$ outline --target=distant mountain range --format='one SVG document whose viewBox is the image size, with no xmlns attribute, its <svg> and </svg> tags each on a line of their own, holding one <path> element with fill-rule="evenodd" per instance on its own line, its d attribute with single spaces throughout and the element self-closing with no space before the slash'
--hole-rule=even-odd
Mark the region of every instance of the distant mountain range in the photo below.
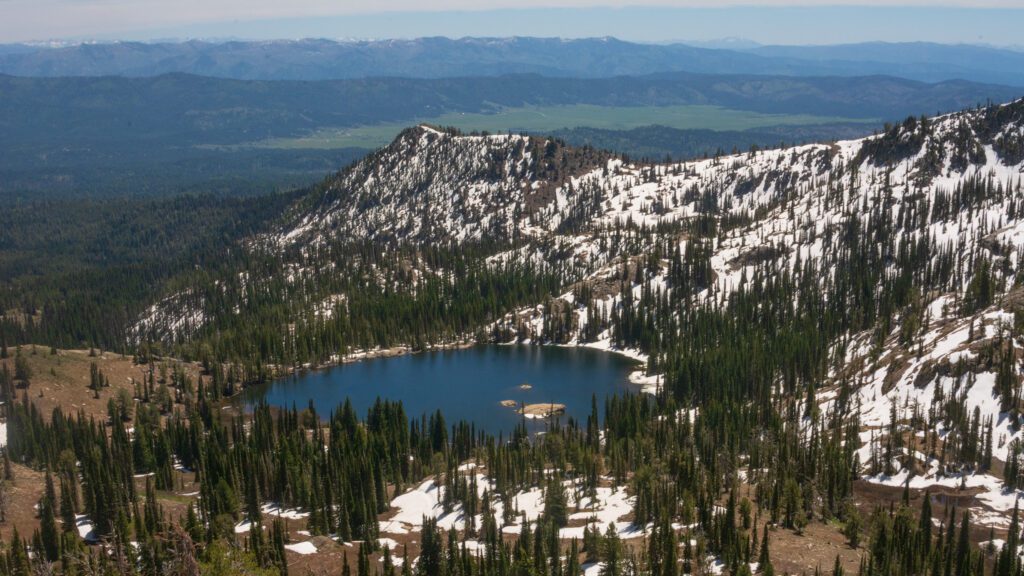
<svg viewBox="0 0 1024 576">
<path fill-rule="evenodd" d="M 678 43 L 663 45 L 630 43 L 611 38 L 566 40 L 554 38 L 472 38 L 452 39 L 436 37 L 409 40 L 345 41 L 314 39 L 291 41 L 256 41 L 156 43 L 123 42 L 106 44 L 50 45 L 0 45 L 0 73 L 36 77 L 119 75 L 139 78 L 177 72 L 216 77 L 253 80 L 321 80 L 390 76 L 433 78 L 534 73 L 548 76 L 593 78 L 672 72 L 715 74 L 756 74 L 794 76 L 851 76 L 886 75 L 928 82 L 959 79 L 1024 87 L 1024 52 L 983 46 L 922 43 L 876 43 L 824 46 L 756 46 L 739 42 L 701 47 Z"/>
</svg>

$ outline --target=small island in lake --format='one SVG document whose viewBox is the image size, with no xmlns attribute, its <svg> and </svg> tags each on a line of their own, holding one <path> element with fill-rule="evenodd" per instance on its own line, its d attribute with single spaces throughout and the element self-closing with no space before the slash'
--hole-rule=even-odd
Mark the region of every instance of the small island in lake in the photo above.
<svg viewBox="0 0 1024 576">
<path fill-rule="evenodd" d="M 530 384 L 525 382 L 518 386 L 520 390 L 530 390 L 534 387 Z"/>
<path fill-rule="evenodd" d="M 566 408 L 565 404 L 553 403 L 537 403 L 533 404 L 526 404 L 516 412 L 524 415 L 529 418 L 546 418 L 551 416 L 563 414 Z"/>
<path fill-rule="evenodd" d="M 513 408 L 517 406 L 518 402 L 514 400 L 511 400 L 508 399 L 500 401 L 500 405 L 504 407 L 509 407 Z"/>
</svg>

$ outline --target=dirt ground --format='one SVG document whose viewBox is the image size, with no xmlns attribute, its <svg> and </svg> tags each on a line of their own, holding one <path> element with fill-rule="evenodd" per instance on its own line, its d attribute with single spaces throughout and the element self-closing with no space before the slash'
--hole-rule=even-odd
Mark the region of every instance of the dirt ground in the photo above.
<svg viewBox="0 0 1024 576">
<path fill-rule="evenodd" d="M 88 350 L 52 350 L 47 346 L 21 346 L 21 354 L 27 359 L 31 372 L 30 387 L 17 389 L 18 395 L 26 395 L 39 409 L 44 418 L 49 418 L 54 408 L 60 405 L 65 413 L 80 412 L 101 419 L 106 419 L 108 399 L 116 396 L 123 390 L 134 394 L 133 380 L 142 382 L 151 367 L 135 364 L 131 357 L 97 351 L 93 357 Z M 15 526 L 22 536 L 30 536 L 37 527 L 36 505 L 44 489 L 44 474 L 14 463 L 12 467 L 14 480 L 7 484 L 7 517 L 5 522 L 0 522 L 0 538 L 8 541 Z M 175 471 L 177 490 L 168 492 L 158 492 L 157 496 L 169 518 L 184 517 L 192 497 L 183 495 L 198 491 L 193 474 Z M 93 362 L 110 382 L 110 387 L 101 389 L 98 400 L 89 387 Z M 11 348 L 7 359 L 0 360 L 13 374 L 16 350 Z M 194 364 L 182 364 L 193 379 L 197 379 L 200 372 L 199 366 Z M 143 475 L 135 480 L 140 494 L 144 494 L 146 481 Z"/>
<path fill-rule="evenodd" d="M 815 519 L 806 526 L 801 533 L 778 526 L 769 528 L 769 547 L 772 564 L 777 574 L 813 574 L 819 569 L 822 574 L 831 574 L 837 555 L 847 574 L 856 574 L 859 570 L 861 558 L 865 552 L 864 545 L 866 538 L 862 538 L 861 547 L 856 549 L 850 547 L 845 536 L 841 533 L 842 525 Z M 754 500 L 754 488 L 747 484 L 741 484 L 739 496 L 748 498 L 753 504 L 752 511 L 755 517 L 760 519 L 754 524 L 762 531 L 764 524 L 764 517 Z"/>
<path fill-rule="evenodd" d="M 933 520 L 937 522 L 945 522 L 950 508 L 954 507 L 961 512 L 969 509 L 984 508 L 975 496 L 980 491 L 976 489 L 959 490 L 955 488 L 934 486 L 928 490 L 931 502 Z M 899 505 L 902 500 L 903 488 L 880 485 L 860 480 L 855 483 L 855 498 L 862 517 L 866 520 L 876 507 L 887 508 L 891 505 Z M 971 539 L 974 543 L 988 541 L 993 537 L 1006 539 L 1006 528 L 981 525 L 972 516 Z M 916 512 L 922 507 L 925 492 L 921 490 L 910 490 L 910 505 Z"/>
<path fill-rule="evenodd" d="M 15 527 L 22 537 L 30 537 L 39 524 L 36 505 L 42 496 L 45 487 L 44 474 L 21 465 L 12 463 L 13 481 L 6 483 L 7 497 L 6 516 L 5 521 L 0 522 L 0 540 L 9 541 Z M 168 519 L 179 519 L 183 524 L 187 511 L 187 505 L 194 500 L 194 494 L 199 488 L 194 483 L 194 475 L 190 473 L 176 472 L 176 483 L 178 487 L 173 491 L 157 491 L 157 498 Z M 140 475 L 135 481 L 139 495 L 145 494 L 146 478 Z"/>
<path fill-rule="evenodd" d="M 20 399 L 22 394 L 26 394 L 48 420 L 54 407 L 61 406 L 65 413 L 76 413 L 81 410 L 88 416 L 106 418 L 108 400 L 118 394 L 121 389 L 134 393 L 133 381 L 143 382 L 150 369 L 150 365 L 136 365 L 131 356 L 96 351 L 96 356 L 90 356 L 90 350 L 51 350 L 48 346 L 21 346 L 21 353 L 27 360 L 32 372 L 30 387 L 17 389 Z M 109 379 L 110 387 L 101 389 L 98 400 L 89 386 L 92 363 Z M 181 363 L 195 382 L 200 372 L 200 366 L 193 364 Z M 13 375 L 15 349 L 9 349 L 9 358 L 0 361 L 6 364 Z M 169 370 L 172 363 L 167 362 Z"/>
<path fill-rule="evenodd" d="M 35 506 L 42 495 L 45 487 L 44 475 L 29 468 L 12 463 L 13 481 L 6 484 L 7 495 L 6 514 L 5 522 L 0 522 L 0 540 L 9 541 L 15 527 L 22 537 L 31 537 L 33 532 L 38 526 L 37 512 Z"/>
<path fill-rule="evenodd" d="M 847 574 L 856 574 L 860 564 L 860 558 L 864 552 L 863 548 L 853 549 L 847 543 L 838 526 L 816 521 L 808 525 L 800 535 L 793 531 L 780 528 L 770 531 L 770 552 L 773 565 L 777 574 L 813 574 L 818 567 L 823 574 L 831 574 L 836 556 L 840 557 L 843 567 Z"/>
<path fill-rule="evenodd" d="M 131 394 L 135 392 L 134 382 L 144 382 L 151 366 L 135 364 L 132 357 L 106 352 L 83 350 L 51 350 L 48 346 L 21 346 L 21 353 L 27 360 L 32 373 L 29 388 L 18 388 L 19 399 L 24 393 L 48 420 L 55 407 L 60 406 L 66 413 L 79 412 L 101 419 L 106 419 L 108 400 L 116 396 L 123 390 Z M 44 474 L 14 463 L 12 467 L 14 478 L 7 486 L 6 520 L 0 523 L 0 539 L 7 541 L 16 527 L 20 535 L 30 537 L 39 524 L 36 506 L 44 491 Z M 325 539 L 316 539 L 317 545 L 324 549 L 316 555 L 304 555 L 288 552 L 288 558 L 295 574 L 340 574 L 343 555 L 346 550 L 350 551 L 350 561 L 355 568 L 355 548 L 330 542 Z M 184 521 L 188 505 L 194 501 L 199 490 L 192 472 L 175 471 L 175 489 L 171 491 L 157 491 L 157 497 L 167 519 Z M 110 382 L 110 387 L 101 389 L 98 400 L 89 387 L 93 362 Z M 305 528 L 305 520 L 288 520 L 288 527 L 294 542 L 307 539 L 296 532 Z M 180 363 L 195 382 L 200 376 L 200 365 Z M 11 348 L 7 359 L 0 360 L 13 374 L 16 350 Z M 139 495 L 145 493 L 146 477 L 141 475 L 135 478 Z M 175 362 L 167 361 L 168 371 Z M 244 541 L 244 534 L 239 536 L 239 541 Z M 271 525 L 268 515 L 266 525 Z"/>
</svg>

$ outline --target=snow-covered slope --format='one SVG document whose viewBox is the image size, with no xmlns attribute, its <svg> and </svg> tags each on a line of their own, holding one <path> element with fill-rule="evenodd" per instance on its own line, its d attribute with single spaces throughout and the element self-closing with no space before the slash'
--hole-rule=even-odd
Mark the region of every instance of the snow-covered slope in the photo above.
<svg viewBox="0 0 1024 576">
<path fill-rule="evenodd" d="M 828 236 L 854 217 L 879 208 L 890 212 L 895 226 L 903 226 L 908 212 L 936 205 L 936 196 L 948 196 L 965 183 L 983 181 L 1004 189 L 1003 197 L 965 211 L 949 209 L 915 216 L 929 221 L 911 232 L 958 250 L 978 242 L 1012 246 L 1024 238 L 1024 225 L 1009 214 L 1017 202 L 1023 163 L 1022 102 L 1001 107 L 959 113 L 924 122 L 904 123 L 885 134 L 862 140 L 778 149 L 669 165 L 631 164 L 610 156 L 525 136 L 463 136 L 422 127 L 405 131 L 392 145 L 329 181 L 323 192 L 297 207 L 271 239 L 284 246 L 351 239 L 451 242 L 508 239 L 558 241 L 571 245 L 577 258 L 611 261 L 615 247 L 595 250 L 591 243 L 612 229 L 632 226 L 675 231 L 703 214 L 722 222 L 748 222 L 747 226 L 732 226 L 717 239 L 712 260 L 719 290 L 726 293 L 755 265 L 769 259 L 784 261 L 819 259 L 826 266 L 841 241 Z"/>
<path fill-rule="evenodd" d="M 561 296 L 512 312 L 489 327 L 493 337 L 613 348 L 621 345 L 606 319 L 610 313 L 640 299 L 670 299 L 678 306 L 724 306 L 740 288 L 776 275 L 792 274 L 826 288 L 844 280 L 840 273 L 864 259 L 884 269 L 883 279 L 901 274 L 920 294 L 885 327 L 846 335 L 833 345 L 838 360 L 818 392 L 822 410 L 858 414 L 864 429 L 861 460 L 866 476 L 878 482 L 903 484 L 914 470 L 914 485 L 974 484 L 990 495 L 991 509 L 1003 510 L 1008 499 L 973 455 L 972 462 L 943 460 L 944 448 L 963 445 L 973 426 L 986 429 L 996 461 L 1014 457 L 1011 443 L 1024 437 L 1007 407 L 1020 400 L 999 397 L 996 360 L 1009 357 L 1013 379 L 1022 373 L 1012 329 L 1022 300 L 1015 286 L 1024 253 L 1024 100 L 930 119 L 909 119 L 867 139 L 775 149 L 673 164 L 637 164 L 612 155 L 533 137 L 506 135 L 463 135 L 422 126 L 405 131 L 388 147 L 334 177 L 293 207 L 277 227 L 254 239 L 250 247 L 287 258 L 285 284 L 302 287 L 337 270 L 317 260 L 325 247 L 369 242 L 379 246 L 474 246 L 483 253 L 482 266 L 529 261 L 560 271 L 566 282 Z M 211 298 L 178 294 L 153 305 L 135 332 L 173 338 L 194 334 L 209 319 L 231 311 L 208 309 Z M 328 315 L 344 293 L 300 297 L 310 314 Z M 222 279 L 218 289 L 249 294 L 260 290 L 258 274 Z M 420 262 L 401 263 L 411 281 L 447 273 Z M 893 434 L 919 440 L 889 442 Z M 374 279 L 383 286 L 397 281 L 390 277 Z"/>
<path fill-rule="evenodd" d="M 457 135 L 422 126 L 402 132 L 392 144 L 333 178 L 322 195 L 297 208 L 289 224 L 275 239 L 284 245 L 300 242 L 336 241 L 340 238 L 429 242 L 459 242 L 472 240 L 509 238 L 518 232 L 517 227 L 539 216 L 554 200 L 554 193 L 572 173 L 597 165 L 606 155 L 592 151 L 573 149 L 524 136 L 509 135 L 479 136 Z M 561 216 L 556 209 L 552 216 Z"/>
<path fill-rule="evenodd" d="M 903 325 L 898 325 L 880 341 L 871 333 L 858 334 L 848 342 L 845 362 L 836 367 L 831 387 L 818 397 L 826 414 L 837 408 L 857 414 L 861 425 L 861 447 L 858 453 L 865 479 L 874 483 L 972 496 L 973 515 L 978 523 L 1005 528 L 1015 503 L 1024 494 L 1017 479 L 1010 479 L 1010 460 L 1020 460 L 1020 446 L 1024 442 L 1019 397 L 1009 379 L 1019 382 L 1024 369 L 1018 352 L 1022 345 L 1015 313 L 1024 303 L 1024 291 L 1017 287 L 999 303 L 973 314 L 958 317 L 954 300 L 947 294 L 930 301 L 920 329 L 908 340 L 901 337 Z"/>
<path fill-rule="evenodd" d="M 1018 218 L 1024 150 L 1024 101 L 1006 105 L 968 111 L 925 121 L 909 120 L 877 136 L 861 140 L 768 150 L 668 165 L 637 164 L 588 149 L 573 149 L 553 141 L 516 135 L 463 135 L 422 126 L 404 131 L 391 145 L 338 174 L 292 208 L 277 228 L 257 238 L 253 244 L 291 259 L 289 281 L 300 282 L 310 273 L 308 260 L 325 244 L 352 242 L 435 244 L 485 243 L 497 250 L 487 260 L 493 264 L 522 259 L 541 261 L 563 271 L 571 282 L 587 280 L 606 287 L 596 295 L 611 307 L 622 289 L 615 279 L 658 246 L 661 262 L 645 262 L 647 280 L 666 290 L 678 289 L 665 280 L 672 250 L 692 250 L 690 227 L 712 224 L 720 231 L 701 249 L 709 252 L 710 274 L 695 299 L 720 302 L 759 270 L 788 268 L 797 263 L 814 262 L 816 273 L 829 275 L 847 250 L 850 237 L 871 217 L 881 214 L 908 244 L 926 242 L 946 254 L 967 254 L 978 245 L 997 260 L 1015 262 L 1024 233 L 1024 221 Z M 173 295 L 151 308 L 134 333 L 171 339 L 194 334 L 211 315 L 198 297 L 188 297 L 189 307 L 178 310 L 182 297 Z M 586 303 L 564 299 L 578 317 Z M 898 247 L 881 247 L 894 259 Z M 978 194 L 977 187 L 996 189 Z"/>
</svg>

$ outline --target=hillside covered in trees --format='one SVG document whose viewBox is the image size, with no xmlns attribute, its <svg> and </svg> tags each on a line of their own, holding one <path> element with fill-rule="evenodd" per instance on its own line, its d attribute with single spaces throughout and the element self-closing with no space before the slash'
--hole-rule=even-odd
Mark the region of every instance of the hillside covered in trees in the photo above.
<svg viewBox="0 0 1024 576">
<path fill-rule="evenodd" d="M 7 478 L 32 470 L 43 477 L 37 532 L 10 537 L 1 569 L 20 575 L 45 568 L 66 573 L 288 573 L 296 556 L 328 573 L 445 575 L 728 574 L 799 572 L 890 574 L 1010 575 L 1021 571 L 1018 499 L 1022 486 L 1021 364 L 1024 324 L 1024 100 L 937 117 L 910 117 L 867 139 L 761 150 L 682 163 L 646 163 L 537 136 L 472 134 L 426 126 L 407 129 L 391 144 L 292 199 L 209 259 L 173 272 L 153 299 L 118 327 L 95 336 L 147 368 L 121 402 L 98 371 L 90 378 L 91 393 L 111 400 L 106 417 L 36 409 L 22 344 L 51 341 L 58 314 L 6 314 L 0 324 L 10 367 L 0 374 L 7 411 Z M 224 397 L 277 376 L 399 344 L 413 350 L 462 341 L 580 345 L 628 351 L 647 360 L 634 379 L 645 391 L 613 399 L 583 421 L 558 422 L 541 435 L 492 436 L 442 415 L 407 415 L 399 402 L 382 401 L 363 415 L 344 405 L 329 414 L 261 407 L 247 415 L 223 409 Z M 814 553 L 815 566 L 798 565 L 800 542 L 834 544 Z"/>
</svg>

